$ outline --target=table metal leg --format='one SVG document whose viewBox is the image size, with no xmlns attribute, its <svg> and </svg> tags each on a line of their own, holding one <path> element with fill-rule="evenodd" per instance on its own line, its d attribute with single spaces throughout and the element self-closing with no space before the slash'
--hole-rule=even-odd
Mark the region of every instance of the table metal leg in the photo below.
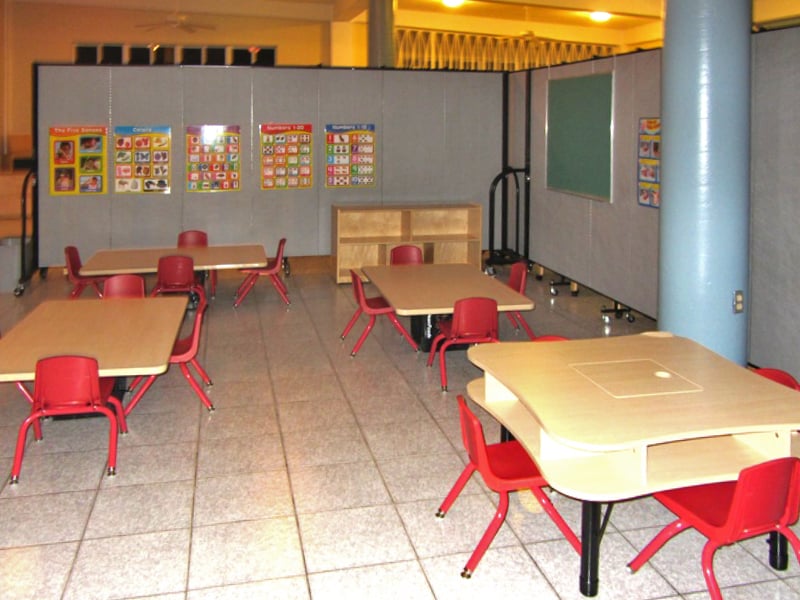
<svg viewBox="0 0 800 600">
<path fill-rule="evenodd" d="M 431 342 L 437 333 L 436 324 L 436 317 L 433 315 L 415 315 L 410 317 L 410 334 L 419 347 L 419 351 L 430 352 Z"/>
<path fill-rule="evenodd" d="M 601 503 L 588 501 L 582 501 L 582 534 L 581 539 L 582 547 L 580 577 L 579 585 L 581 594 L 589 597 L 596 596 L 598 592 L 599 548 L 602 535 L 601 528 Z"/>
<path fill-rule="evenodd" d="M 769 537 L 769 563 L 771 567 L 777 570 L 786 570 L 788 567 L 788 556 L 787 541 L 786 537 L 776 532 L 770 532 Z"/>
</svg>

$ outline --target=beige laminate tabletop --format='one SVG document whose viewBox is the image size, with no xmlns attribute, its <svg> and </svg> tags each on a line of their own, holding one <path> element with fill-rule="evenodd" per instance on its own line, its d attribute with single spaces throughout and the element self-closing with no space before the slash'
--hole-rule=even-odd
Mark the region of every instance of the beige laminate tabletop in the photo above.
<svg viewBox="0 0 800 600">
<path fill-rule="evenodd" d="M 636 335 L 549 343 L 523 342 L 478 345 L 468 349 L 468 358 L 486 374 L 468 385 L 468 394 L 504 424 L 536 459 L 547 479 L 557 489 L 582 499 L 603 501 L 631 497 L 673 487 L 736 478 L 741 468 L 768 459 L 796 453 L 797 435 L 792 433 L 800 428 L 800 395 L 722 357 L 692 340 L 659 332 Z"/>
<path fill-rule="evenodd" d="M 221 269 L 256 268 L 267 266 L 267 258 L 263 245 L 253 244 L 238 244 L 234 245 L 216 245 L 205 247 L 174 247 L 100 250 L 90 257 L 82 267 L 80 273 L 87 276 L 101 276 L 128 273 L 157 273 L 158 260 L 163 256 L 172 254 L 187 255 L 193 258 L 195 268 L 199 270 Z"/>
<path fill-rule="evenodd" d="M 160 374 L 166 371 L 173 345 L 181 327 L 188 299 L 182 295 L 140 299 L 89 299 L 44 301 L 27 315 L 0 339 L 0 382 L 34 380 L 36 362 L 40 358 L 56 355 L 69 354 L 93 356 L 98 360 L 100 375 L 104 377 Z"/>
<path fill-rule="evenodd" d="M 484 274 L 477 266 L 464 264 L 425 264 L 419 265 L 367 266 L 361 269 L 399 315 L 409 316 L 452 313 L 455 300 L 467 297 L 489 297 L 497 300 L 499 311 L 524 310 L 534 309 L 534 302 L 501 282 Z"/>
</svg>

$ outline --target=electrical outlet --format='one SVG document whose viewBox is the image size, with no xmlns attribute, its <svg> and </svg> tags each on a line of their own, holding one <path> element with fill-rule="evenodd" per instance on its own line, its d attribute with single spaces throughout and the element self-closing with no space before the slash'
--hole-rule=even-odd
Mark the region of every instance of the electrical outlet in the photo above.
<svg viewBox="0 0 800 600">
<path fill-rule="evenodd" d="M 733 313 L 736 314 L 744 312 L 744 294 L 742 290 L 735 290 L 733 296 Z"/>
</svg>

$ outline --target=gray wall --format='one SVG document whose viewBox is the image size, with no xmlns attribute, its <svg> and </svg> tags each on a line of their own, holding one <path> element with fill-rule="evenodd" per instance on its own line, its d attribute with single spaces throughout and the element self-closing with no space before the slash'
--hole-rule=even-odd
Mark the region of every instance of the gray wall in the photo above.
<svg viewBox="0 0 800 600">
<path fill-rule="evenodd" d="M 540 264 L 650 316 L 657 315 L 658 247 L 658 209 L 639 205 L 637 196 L 638 122 L 640 118 L 660 116 L 660 50 L 533 71 L 532 164 L 531 200 L 532 210 L 530 258 Z M 546 185 L 547 80 L 609 72 L 613 73 L 612 155 L 612 190 L 610 203 L 548 189 Z"/>
<path fill-rule="evenodd" d="M 39 66 L 38 71 L 38 128 L 40 211 L 40 266 L 63 265 L 63 246 L 76 244 L 84 258 L 101 248 L 173 245 L 180 229 L 207 229 L 212 243 L 262 242 L 271 254 L 280 237 L 287 237 L 287 255 L 330 255 L 330 208 L 331 204 L 374 203 L 479 202 L 485 206 L 489 184 L 501 167 L 502 93 L 501 74 L 337 69 L 276 69 L 221 67 Z M 107 125 L 111 136 L 115 126 L 166 125 L 172 127 L 172 194 L 120 194 L 51 196 L 48 163 L 49 128 L 53 126 Z M 242 192 L 184 193 L 184 126 L 202 124 L 241 125 Z M 267 122 L 313 123 L 314 131 L 314 187 L 309 190 L 261 191 L 258 176 L 258 125 Z M 330 123 L 372 123 L 377 126 L 377 186 L 364 189 L 325 189 L 324 126 Z"/>
<path fill-rule="evenodd" d="M 755 365 L 781 368 L 800 378 L 800 303 L 797 296 L 800 277 L 800 144 L 800 71 L 797 66 L 800 62 L 800 28 L 785 30 L 754 35 L 752 41 L 753 56 L 751 142 L 751 307 L 749 360 Z"/>
</svg>

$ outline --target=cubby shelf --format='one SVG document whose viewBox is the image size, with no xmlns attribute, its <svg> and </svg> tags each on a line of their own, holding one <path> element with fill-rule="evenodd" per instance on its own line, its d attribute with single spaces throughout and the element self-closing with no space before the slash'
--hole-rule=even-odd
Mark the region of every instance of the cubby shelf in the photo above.
<svg viewBox="0 0 800 600">
<path fill-rule="evenodd" d="M 341 283 L 350 283 L 350 269 L 359 270 L 363 266 L 388 264 L 389 254 L 393 247 L 403 244 L 413 244 L 422 248 L 425 263 L 465 263 L 480 266 L 481 262 L 482 207 L 478 204 L 425 204 L 417 205 L 332 205 L 332 237 L 336 282 Z"/>
</svg>

